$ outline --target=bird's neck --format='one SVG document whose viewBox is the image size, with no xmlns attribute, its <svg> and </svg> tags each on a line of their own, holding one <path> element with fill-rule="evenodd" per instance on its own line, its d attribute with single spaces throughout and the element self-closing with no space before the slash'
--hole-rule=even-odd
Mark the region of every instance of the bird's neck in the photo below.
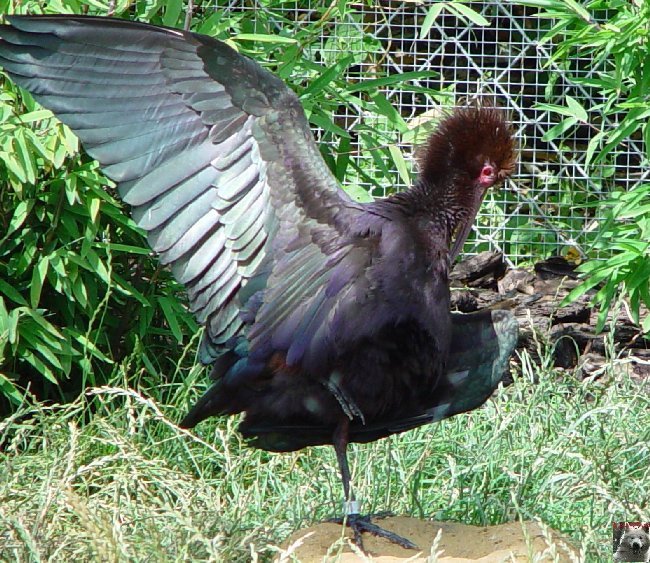
<svg viewBox="0 0 650 563">
<path fill-rule="evenodd" d="M 385 200 L 387 204 L 399 210 L 412 224 L 417 225 L 418 229 L 425 231 L 444 240 L 444 244 L 449 244 L 452 236 L 458 225 L 467 214 L 467 210 L 457 202 L 453 191 L 444 186 L 436 186 L 417 181 L 410 189 L 391 195 Z"/>
</svg>

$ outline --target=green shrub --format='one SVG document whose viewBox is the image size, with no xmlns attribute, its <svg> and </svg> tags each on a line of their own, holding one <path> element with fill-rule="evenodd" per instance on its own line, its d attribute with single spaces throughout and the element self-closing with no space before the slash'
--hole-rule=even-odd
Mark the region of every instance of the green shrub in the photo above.
<svg viewBox="0 0 650 563">
<path fill-rule="evenodd" d="M 571 0 L 531 0 L 520 3 L 541 8 L 540 17 L 554 18 L 554 25 L 543 40 L 556 42 L 553 51 L 555 60 L 569 62 L 576 54 L 590 58 L 599 72 L 576 81 L 597 90 L 603 100 L 589 109 L 609 118 L 618 125 L 607 128 L 597 122 L 588 124 L 594 132 L 588 145 L 586 164 L 603 185 L 610 188 L 610 195 L 598 203 L 598 216 L 605 219 L 597 225 L 597 233 L 589 255 L 595 259 L 580 266 L 579 270 L 583 275 L 583 283 L 569 295 L 567 301 L 575 299 L 593 287 L 600 286 L 593 300 L 599 309 L 597 329 L 603 328 L 612 305 L 622 297 L 628 302 L 633 319 L 646 333 L 650 332 L 650 316 L 641 319 L 641 306 L 650 307 L 650 184 L 641 184 L 626 192 L 616 185 L 613 166 L 618 152 L 630 140 L 645 143 L 646 159 L 642 165 L 647 169 L 650 159 L 650 78 L 648 63 L 650 59 L 650 44 L 649 39 L 650 3 L 642 1 L 598 0 L 584 4 Z M 587 113 L 573 98 L 568 98 L 566 107 L 556 106 L 552 108 L 563 118 L 551 134 L 558 136 L 576 123 L 587 121 Z"/>
<path fill-rule="evenodd" d="M 64 398 L 86 385 L 105 382 L 116 363 L 141 342 L 145 359 L 155 374 L 174 368 L 174 358 L 166 362 L 164 349 L 177 358 L 174 348 L 198 328 L 177 298 L 183 292 L 165 271 L 160 269 L 147 247 L 142 235 L 122 207 L 105 188 L 107 184 L 95 162 L 78 153 L 77 139 L 48 112 L 37 106 L 30 97 L 5 80 L 0 101 L 2 132 L 0 139 L 0 176 L 3 188 L 0 194 L 4 232 L 0 253 L 0 386 L 5 396 L 15 403 L 21 402 L 21 389 L 30 386 L 31 391 L 44 398 Z"/>
</svg>

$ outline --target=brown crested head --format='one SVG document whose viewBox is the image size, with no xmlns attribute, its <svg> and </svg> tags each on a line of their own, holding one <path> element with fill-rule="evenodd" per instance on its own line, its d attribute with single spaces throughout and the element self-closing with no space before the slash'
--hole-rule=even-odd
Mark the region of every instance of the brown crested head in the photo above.
<svg viewBox="0 0 650 563">
<path fill-rule="evenodd" d="M 436 130 L 419 152 L 420 179 L 425 183 L 431 185 L 447 184 L 452 181 L 456 190 L 471 186 L 484 190 L 511 175 L 516 164 L 516 154 L 514 136 L 503 109 L 492 107 L 475 106 L 456 109 L 442 120 Z"/>
<path fill-rule="evenodd" d="M 434 212 L 435 216 L 444 217 L 451 236 L 456 237 L 449 253 L 452 261 L 461 250 L 487 189 L 501 182 L 513 173 L 517 157 L 513 131 L 507 120 L 505 110 L 493 107 L 474 106 L 456 109 L 442 120 L 438 127 L 418 153 L 419 170 L 418 189 L 421 204 Z"/>
</svg>

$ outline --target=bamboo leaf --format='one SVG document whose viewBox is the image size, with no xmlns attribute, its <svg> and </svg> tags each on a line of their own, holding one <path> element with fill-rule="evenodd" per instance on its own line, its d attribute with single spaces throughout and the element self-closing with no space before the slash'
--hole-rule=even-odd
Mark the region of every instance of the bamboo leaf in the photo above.
<svg viewBox="0 0 650 563">
<path fill-rule="evenodd" d="M 305 98 L 310 96 L 314 96 L 321 92 L 333 81 L 343 73 L 353 61 L 353 57 L 349 56 L 336 63 L 336 64 L 326 70 L 303 91 L 301 98 Z"/>
<path fill-rule="evenodd" d="M 433 4 L 429 9 L 424 19 L 422 26 L 420 30 L 420 39 L 425 39 L 428 35 L 430 30 L 434 23 L 441 13 L 444 6 L 443 2 L 438 1 Z"/>
<path fill-rule="evenodd" d="M 178 22 L 183 8 L 183 4 L 182 0 L 165 0 L 165 10 L 163 18 L 163 25 L 170 27 L 174 27 Z"/>
<path fill-rule="evenodd" d="M 164 295 L 157 300 L 163 311 L 163 313 L 168 323 L 172 333 L 179 343 L 182 343 L 183 339 L 183 334 L 177 319 L 176 311 L 174 309 L 174 302 Z"/>
<path fill-rule="evenodd" d="M 295 38 L 276 35 L 249 33 L 241 33 L 232 37 L 233 40 L 238 41 L 256 41 L 266 43 L 289 44 L 294 44 L 299 41 Z"/>
<path fill-rule="evenodd" d="M 56 377 L 50 368 L 30 350 L 26 350 L 23 354 L 23 359 L 29 363 L 42 375 L 49 381 L 54 384 L 58 386 L 58 381 Z"/>
<path fill-rule="evenodd" d="M 344 186 L 344 190 L 354 199 L 359 202 L 370 202 L 374 201 L 374 199 L 368 190 L 357 184 L 349 184 Z"/>
<path fill-rule="evenodd" d="M 566 100 L 568 108 L 571 112 L 571 115 L 581 122 L 588 122 L 588 115 L 586 111 L 582 106 L 576 99 L 572 97 L 567 95 Z"/>
<path fill-rule="evenodd" d="M 577 120 L 575 117 L 568 117 L 557 124 L 551 128 L 543 135 L 542 139 L 545 141 L 550 141 L 555 139 L 563 135 L 567 131 L 577 124 Z"/>
<path fill-rule="evenodd" d="M 463 3 L 451 1 L 444 5 L 449 12 L 454 13 L 462 19 L 482 27 L 490 25 L 490 22 L 483 16 L 479 13 Z"/>
<path fill-rule="evenodd" d="M 410 177 L 408 166 L 404 158 L 402 153 L 397 146 L 393 145 L 389 145 L 388 148 L 390 154 L 402 181 L 406 185 L 410 185 L 411 182 Z"/>
<path fill-rule="evenodd" d="M 18 405 L 23 404 L 24 396 L 18 389 L 12 380 L 7 376 L 4 373 L 0 372 L 0 394 L 6 396 L 13 404 Z"/>
<path fill-rule="evenodd" d="M 26 300 L 22 296 L 13 286 L 4 281 L 5 280 L 0 279 L 0 292 L 4 293 L 8 298 L 18 305 L 27 306 L 28 304 Z"/>
<path fill-rule="evenodd" d="M 33 308 L 37 308 L 40 301 L 41 294 L 43 285 L 46 279 L 49 266 L 49 258 L 46 256 L 38 261 L 35 268 L 33 269 L 30 287 L 30 303 Z"/>
</svg>

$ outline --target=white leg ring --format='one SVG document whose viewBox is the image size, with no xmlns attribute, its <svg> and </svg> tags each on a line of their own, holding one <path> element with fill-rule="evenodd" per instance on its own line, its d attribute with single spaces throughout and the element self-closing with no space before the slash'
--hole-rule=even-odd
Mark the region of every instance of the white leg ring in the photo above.
<svg viewBox="0 0 650 563">
<path fill-rule="evenodd" d="M 343 507 L 343 511 L 346 516 L 352 515 L 360 513 L 360 504 L 356 499 L 351 501 L 344 501 Z"/>
</svg>

